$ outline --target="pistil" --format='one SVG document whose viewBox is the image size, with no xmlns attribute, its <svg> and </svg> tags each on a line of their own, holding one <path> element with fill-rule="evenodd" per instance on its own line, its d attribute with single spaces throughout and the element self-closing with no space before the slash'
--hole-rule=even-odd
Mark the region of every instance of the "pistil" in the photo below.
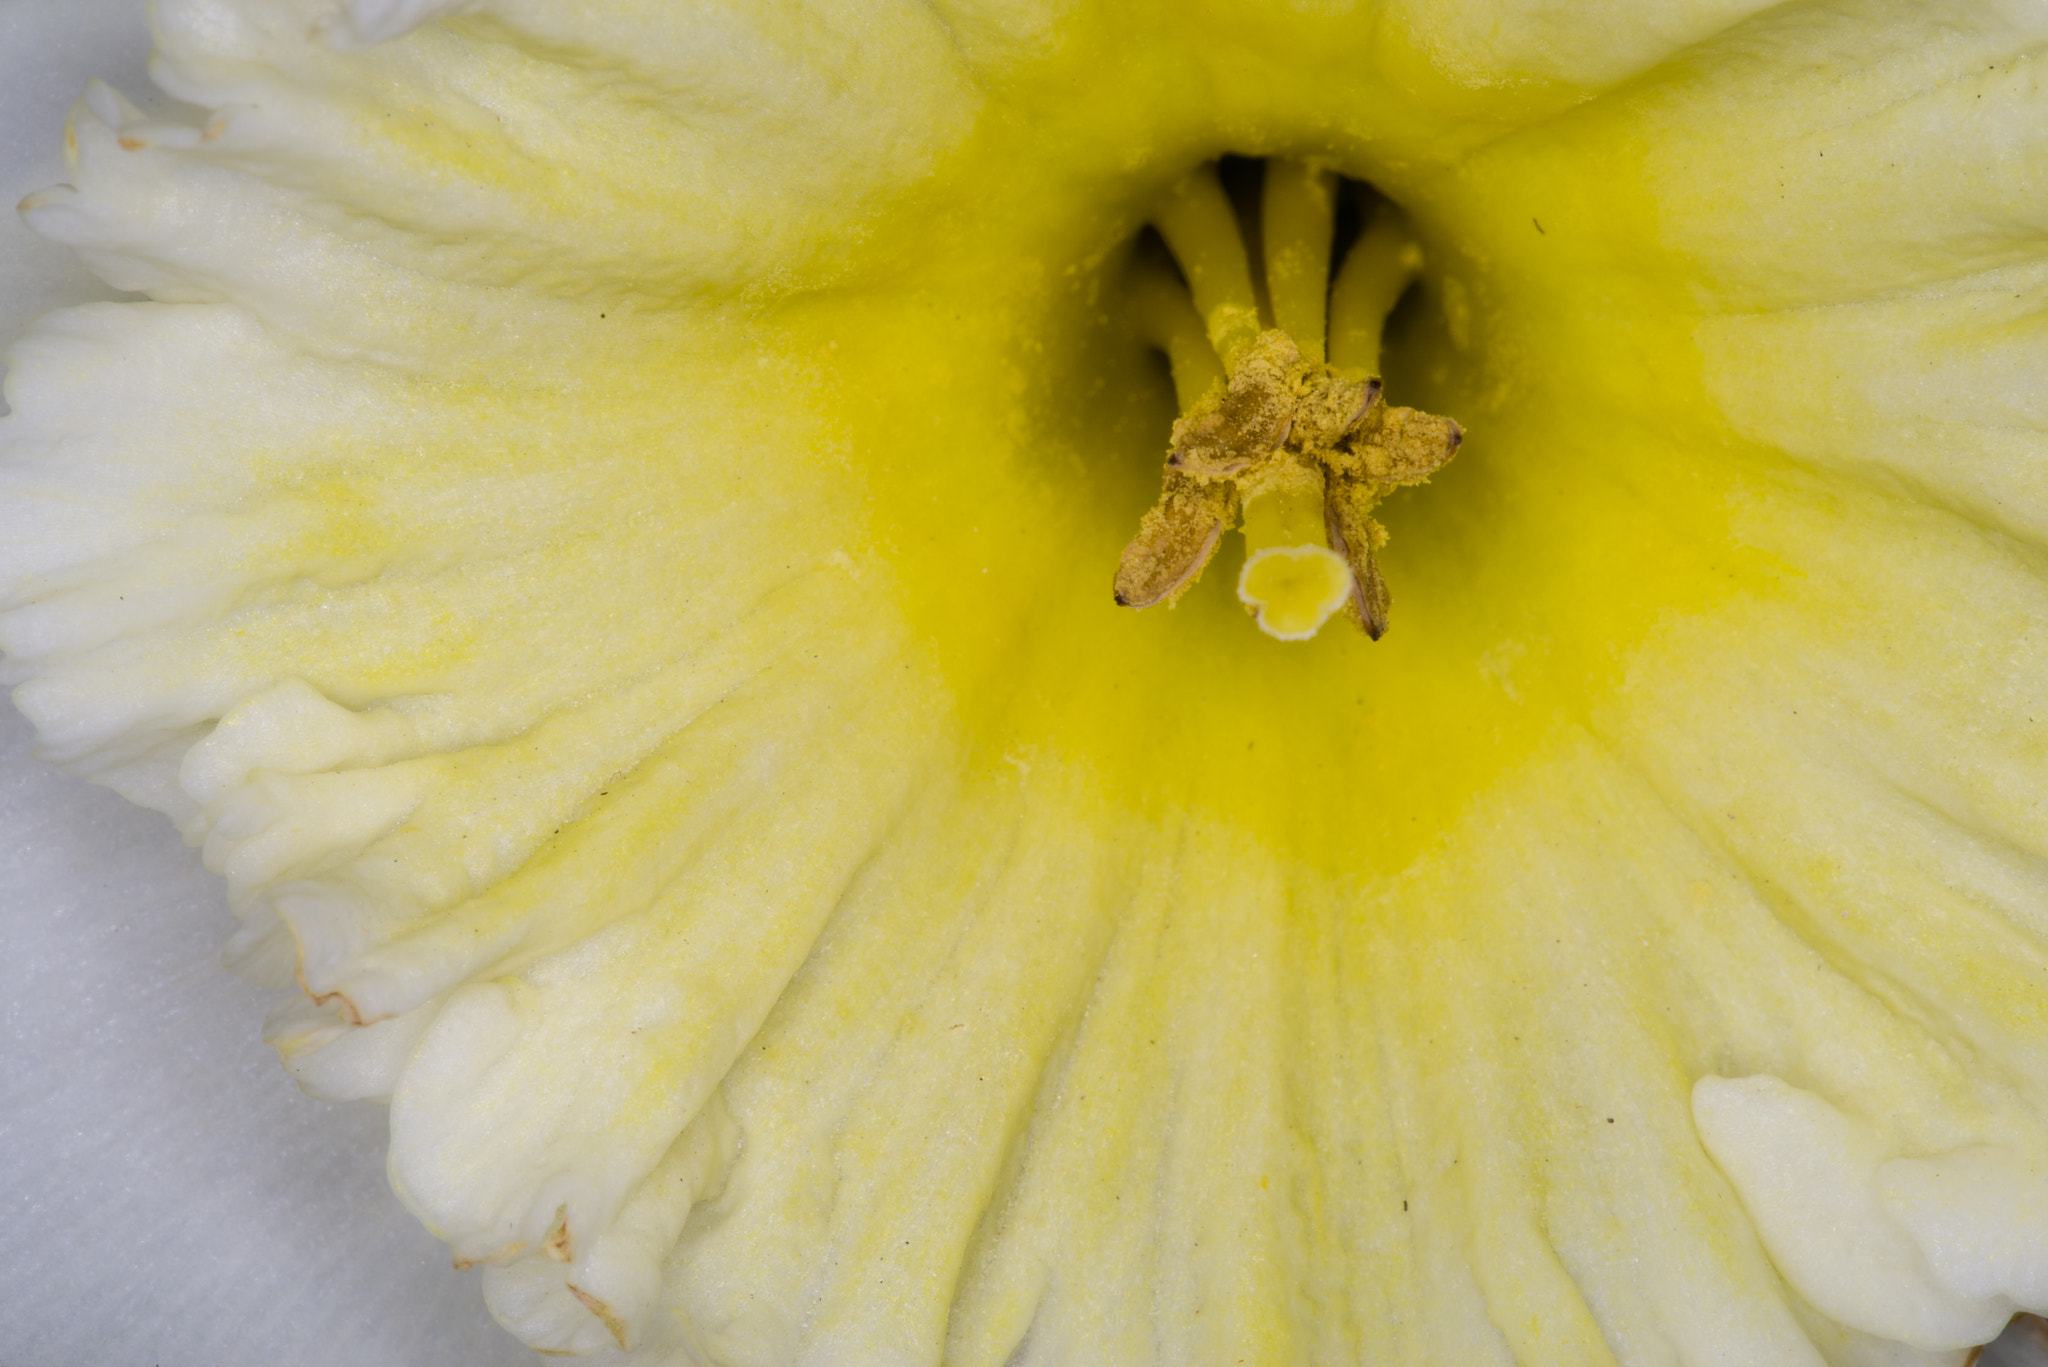
<svg viewBox="0 0 2048 1367">
<path fill-rule="evenodd" d="M 1272 473 L 1266 487 L 1245 499 L 1242 515 L 1246 557 L 1237 592 L 1263 632 L 1280 640 L 1307 640 L 1350 600 L 1354 580 L 1346 560 L 1329 546 L 1325 515 L 1325 480 L 1320 471 L 1300 462 L 1274 462 L 1266 468 Z"/>
<path fill-rule="evenodd" d="M 1121 558 L 1115 582 L 1116 601 L 1135 608 L 1173 603 L 1196 581 L 1229 529 L 1242 524 L 1247 548 L 1237 594 L 1268 636 L 1306 641 L 1340 610 L 1376 640 L 1386 630 L 1389 597 L 1375 557 L 1387 534 L 1370 513 L 1393 488 L 1421 483 L 1455 453 L 1463 434 L 1451 419 L 1381 405 L 1377 361 L 1385 318 L 1420 268 L 1420 253 L 1398 214 L 1383 208 L 1348 256 L 1333 285 L 1330 270 L 1337 186 L 1334 175 L 1309 163 L 1270 163 L 1262 203 L 1264 313 L 1237 217 L 1213 169 L 1199 170 L 1169 191 L 1153 223 L 1181 269 L 1178 279 L 1157 260 L 1142 261 L 1133 282 L 1133 302 L 1146 337 L 1169 356 L 1182 415 L 1174 425 L 1161 496 Z"/>
</svg>

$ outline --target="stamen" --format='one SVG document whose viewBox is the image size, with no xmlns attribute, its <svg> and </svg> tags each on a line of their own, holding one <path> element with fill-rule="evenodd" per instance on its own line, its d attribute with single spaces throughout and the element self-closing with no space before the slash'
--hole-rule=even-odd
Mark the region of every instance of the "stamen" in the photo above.
<svg viewBox="0 0 2048 1367">
<path fill-rule="evenodd" d="M 1348 608 L 1353 618 L 1372 640 L 1378 641 L 1387 629 L 1390 595 L 1377 564 L 1376 550 L 1387 538 L 1383 527 L 1369 515 L 1377 499 L 1369 486 L 1341 479 L 1330 479 L 1324 507 L 1326 531 L 1333 551 L 1344 558 L 1352 570 Z"/>
<path fill-rule="evenodd" d="M 1207 484 L 1170 472 L 1160 502 L 1145 514 L 1138 532 L 1122 556 L 1113 588 L 1116 604 L 1141 609 L 1165 601 L 1170 607 L 1191 584 L 1214 555 L 1224 531 L 1233 523 L 1238 511 L 1235 493 L 1228 484 Z"/>
<path fill-rule="evenodd" d="M 1131 283 L 1131 304 L 1142 336 L 1168 357 L 1180 412 L 1189 414 L 1224 376 L 1224 368 L 1208 338 L 1202 318 L 1196 310 L 1186 285 L 1173 273 L 1169 265 L 1146 252 L 1134 264 Z"/>
<path fill-rule="evenodd" d="M 1276 160 L 1267 165 L 1261 217 L 1267 290 L 1276 327 L 1293 338 L 1303 357 L 1313 364 L 1323 363 L 1327 305 L 1331 286 L 1331 251 L 1334 237 L 1336 177 L 1332 172 L 1312 164 Z"/>
<path fill-rule="evenodd" d="M 1363 233 L 1346 256 L 1329 294 L 1328 359 L 1333 370 L 1357 376 L 1378 374 L 1384 323 L 1406 289 L 1419 276 L 1424 259 L 1405 216 L 1392 204 L 1381 204 Z"/>
<path fill-rule="evenodd" d="M 1235 213 L 1213 167 L 1206 166 L 1184 178 L 1170 190 L 1152 221 L 1185 275 L 1195 308 L 1203 319 L 1209 341 L 1226 369 L 1231 370 L 1260 332 L 1259 312 L 1248 260 Z"/>
<path fill-rule="evenodd" d="M 1260 334 L 1242 354 L 1226 385 L 1207 394 L 1174 425 L 1167 467 L 1204 479 L 1232 479 L 1265 462 L 1291 437 L 1298 404 L 1293 382 L 1302 362 L 1297 348 L 1283 332 L 1271 331 Z"/>
<path fill-rule="evenodd" d="M 1384 319 L 1419 270 L 1422 258 L 1404 220 L 1391 207 L 1379 213 L 1329 285 L 1336 181 L 1328 171 L 1301 162 L 1269 164 L 1259 222 L 1267 296 L 1277 326 L 1263 330 L 1240 223 L 1213 170 L 1198 171 L 1175 186 L 1154 224 L 1185 275 L 1185 287 L 1155 258 L 1141 257 L 1134 270 L 1133 301 L 1144 334 L 1170 356 L 1182 417 L 1174 424 L 1162 495 L 1119 560 L 1115 601 L 1136 608 L 1174 602 L 1196 581 L 1228 528 L 1242 524 L 1247 548 L 1237 593 L 1266 634 L 1285 641 L 1307 640 L 1342 609 L 1375 641 L 1386 630 L 1390 598 L 1375 557 L 1387 534 L 1370 513 L 1393 488 L 1421 483 L 1455 453 L 1463 433 L 1449 418 L 1382 406 L 1376 368 Z"/>
<path fill-rule="evenodd" d="M 1238 597 L 1253 613 L 1262 631 L 1278 639 L 1294 641 L 1311 639 L 1332 614 L 1345 607 L 1353 594 L 1352 574 L 1344 557 L 1330 549 L 1325 521 L 1325 479 L 1320 471 L 1298 462 L 1276 462 L 1269 466 L 1264 488 L 1246 496 L 1242 517 L 1247 557 L 1237 585 Z"/>
</svg>

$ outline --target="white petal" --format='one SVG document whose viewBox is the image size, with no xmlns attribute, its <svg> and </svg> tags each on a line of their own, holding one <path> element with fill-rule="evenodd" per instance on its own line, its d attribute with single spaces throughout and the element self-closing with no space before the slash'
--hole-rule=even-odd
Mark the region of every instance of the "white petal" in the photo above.
<svg viewBox="0 0 2048 1367">
<path fill-rule="evenodd" d="M 1767 1075 L 1743 1079 L 1703 1078 L 1694 1091 L 1693 1104 L 1703 1143 L 1736 1188 L 1780 1271 L 1815 1307 L 1852 1328 L 1926 1349 L 1970 1346 L 1993 1338 L 2015 1309 L 2004 1297 L 1979 1299 L 1960 1296 L 1936 1279 L 1913 1238 L 1887 1215 L 1876 1186 L 1877 1171 L 1888 1159 L 1876 1137 L 1822 1099 Z"/>
</svg>

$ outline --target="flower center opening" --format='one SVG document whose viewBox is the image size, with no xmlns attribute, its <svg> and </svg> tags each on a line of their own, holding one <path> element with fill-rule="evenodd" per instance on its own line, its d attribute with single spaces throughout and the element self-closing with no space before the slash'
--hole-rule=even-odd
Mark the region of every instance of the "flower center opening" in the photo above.
<svg viewBox="0 0 2048 1367">
<path fill-rule="evenodd" d="M 1143 335 L 1169 359 L 1180 413 L 1172 429 L 1160 496 L 1120 558 L 1114 581 L 1116 603 L 1138 609 L 1175 602 L 1199 577 L 1229 530 L 1242 528 L 1246 555 L 1236 592 L 1263 632 L 1282 641 L 1308 641 L 1340 610 L 1375 641 L 1387 630 L 1391 597 L 1374 554 L 1388 536 L 1372 512 L 1393 489 L 1422 483 L 1456 453 L 1463 433 L 1452 419 L 1384 404 L 1378 366 L 1385 320 L 1421 267 L 1421 252 L 1399 209 L 1314 162 L 1235 163 L 1229 188 L 1215 165 L 1201 167 L 1167 191 L 1133 260 L 1130 299 Z M 1364 209 L 1361 232 L 1339 234 L 1339 216 L 1346 199 Z"/>
</svg>

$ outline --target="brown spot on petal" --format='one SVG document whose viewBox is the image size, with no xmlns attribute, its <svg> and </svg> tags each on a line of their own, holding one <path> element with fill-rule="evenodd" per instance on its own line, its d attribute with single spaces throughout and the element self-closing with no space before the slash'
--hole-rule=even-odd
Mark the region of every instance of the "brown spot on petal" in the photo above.
<svg viewBox="0 0 2048 1367">
<path fill-rule="evenodd" d="M 628 1348 L 626 1325 L 612 1311 L 607 1303 L 571 1283 L 566 1287 L 580 1303 L 602 1322 L 622 1349 Z"/>
<path fill-rule="evenodd" d="M 567 1208 L 565 1204 L 559 1207 L 552 1225 L 542 1244 L 542 1251 L 552 1260 L 563 1263 L 572 1261 Z"/>
<path fill-rule="evenodd" d="M 477 1258 L 467 1258 L 457 1257 L 452 1260 L 457 1271 L 465 1270 L 480 1263 L 485 1263 L 495 1266 L 503 1266 L 513 1261 L 528 1249 L 529 1245 L 524 1241 L 516 1241 L 502 1246 Z"/>
<path fill-rule="evenodd" d="M 292 932 L 295 955 L 295 978 L 300 989 L 317 1007 L 337 1003 L 340 1016 L 347 1025 L 358 1027 L 374 1024 L 385 1016 L 366 1017 L 341 988 L 322 993 L 313 989 L 306 978 L 304 945 L 299 939 L 296 927 L 287 922 L 287 928 Z"/>
</svg>

